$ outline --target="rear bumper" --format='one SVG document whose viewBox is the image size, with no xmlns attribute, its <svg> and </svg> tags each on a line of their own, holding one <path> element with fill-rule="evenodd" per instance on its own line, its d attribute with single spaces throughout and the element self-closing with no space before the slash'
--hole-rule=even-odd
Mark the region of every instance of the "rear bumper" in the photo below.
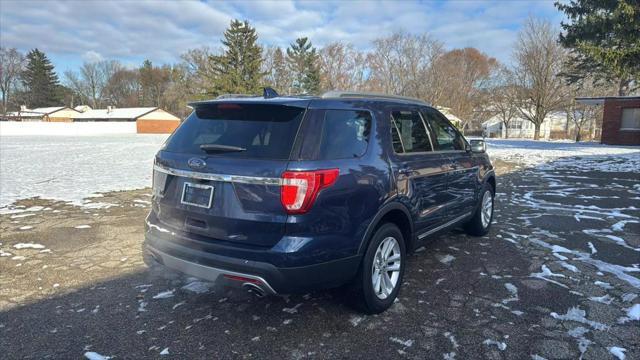
<svg viewBox="0 0 640 360">
<path fill-rule="evenodd" d="M 227 284 L 238 286 L 258 286 L 264 294 L 289 294 L 328 288 L 339 286 L 349 281 L 354 277 L 360 263 L 360 257 L 356 256 L 305 266 L 280 268 L 266 262 L 261 262 L 226 256 L 196 249 L 163 237 L 156 236 L 151 232 L 147 231 L 145 235 L 144 254 L 145 261 L 150 266 L 159 263 L 169 268 L 185 274 L 213 282 L 223 282 Z"/>
</svg>

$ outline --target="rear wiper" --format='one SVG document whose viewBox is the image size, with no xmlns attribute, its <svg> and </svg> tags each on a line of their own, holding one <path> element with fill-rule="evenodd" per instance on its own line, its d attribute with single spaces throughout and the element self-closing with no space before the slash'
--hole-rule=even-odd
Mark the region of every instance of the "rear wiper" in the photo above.
<svg viewBox="0 0 640 360">
<path fill-rule="evenodd" d="M 202 144 L 201 146 L 200 144 L 200 149 L 206 152 L 241 152 L 246 151 L 246 148 L 241 147 L 224 145 L 212 144 Z"/>
</svg>

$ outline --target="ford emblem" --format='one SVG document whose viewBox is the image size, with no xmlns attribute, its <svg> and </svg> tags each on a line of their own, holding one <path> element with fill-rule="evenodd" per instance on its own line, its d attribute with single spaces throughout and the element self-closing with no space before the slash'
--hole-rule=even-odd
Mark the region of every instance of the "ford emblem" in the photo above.
<svg viewBox="0 0 640 360">
<path fill-rule="evenodd" d="M 195 169 L 201 169 L 205 168 L 206 164 L 206 163 L 203 159 L 193 157 L 195 158 L 190 158 L 187 163 L 190 168 Z"/>
</svg>

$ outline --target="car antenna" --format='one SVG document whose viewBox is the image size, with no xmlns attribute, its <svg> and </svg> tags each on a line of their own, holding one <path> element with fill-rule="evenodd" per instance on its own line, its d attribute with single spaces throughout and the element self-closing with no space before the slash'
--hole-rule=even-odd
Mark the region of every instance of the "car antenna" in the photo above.
<svg viewBox="0 0 640 360">
<path fill-rule="evenodd" d="M 279 97 L 279 95 L 273 88 L 269 87 L 264 87 L 263 90 L 263 97 L 266 99 Z"/>
</svg>

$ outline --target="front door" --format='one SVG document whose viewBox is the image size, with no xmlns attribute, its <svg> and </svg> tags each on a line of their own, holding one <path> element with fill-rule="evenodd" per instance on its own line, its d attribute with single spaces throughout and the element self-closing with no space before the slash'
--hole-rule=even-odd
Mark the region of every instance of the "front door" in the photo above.
<svg viewBox="0 0 640 360">
<path fill-rule="evenodd" d="M 394 153 L 390 155 L 393 173 L 397 186 L 398 195 L 409 203 L 418 237 L 443 223 L 446 216 L 446 204 L 452 200 L 447 191 L 447 167 L 449 160 L 441 154 L 434 152 L 434 146 L 423 118 L 417 108 L 408 107 L 393 109 L 389 114 L 393 147 Z"/>
<path fill-rule="evenodd" d="M 453 200 L 449 205 L 447 211 L 447 219 L 452 220 L 464 217 L 471 214 L 474 210 L 477 203 L 476 197 L 478 184 L 478 167 L 471 153 L 467 149 L 466 142 L 464 138 L 446 118 L 436 110 L 431 108 L 425 108 L 422 112 L 425 119 L 432 133 L 434 145 L 438 152 L 447 159 L 449 171 L 447 191 Z"/>
</svg>

